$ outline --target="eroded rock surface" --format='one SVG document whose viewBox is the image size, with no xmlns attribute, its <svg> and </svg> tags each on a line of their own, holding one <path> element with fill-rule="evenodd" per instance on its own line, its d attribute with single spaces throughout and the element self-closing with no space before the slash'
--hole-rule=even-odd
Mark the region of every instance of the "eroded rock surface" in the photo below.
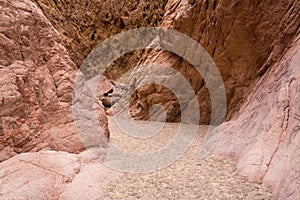
<svg viewBox="0 0 300 200">
<path fill-rule="evenodd" d="M 158 26 L 161 22 L 164 12 L 164 8 L 168 0 L 147 1 L 147 0 L 138 1 L 134 0 L 120 0 L 116 1 L 106 0 L 61 0 L 57 1 L 53 0 L 33 0 L 42 10 L 47 17 L 60 34 L 66 47 L 69 52 L 72 59 L 78 67 L 82 64 L 83 59 L 91 52 L 96 45 L 111 36 L 119 33 L 124 30 L 132 29 L 136 28 Z M 129 53 L 121 59 L 116 60 L 107 71 L 106 76 L 113 79 L 117 79 L 124 73 L 135 66 L 142 55 L 143 51 L 137 51 Z"/>
<path fill-rule="evenodd" d="M 8 200 L 25 200 L 29 199 L 36 200 L 51 200 L 57 199 L 61 200 L 78 199 L 95 199 L 100 197 L 107 183 L 117 177 L 118 173 L 108 169 L 99 162 L 96 161 L 88 152 L 84 152 L 78 155 L 64 152 L 45 151 L 47 152 L 26 153 L 18 155 L 0 164 L 0 198 Z"/>
<path fill-rule="evenodd" d="M 241 104 L 245 100 L 252 90 L 256 80 L 261 76 L 280 58 L 299 30 L 300 22 L 299 14 L 300 10 L 299 2 L 295 1 L 262 1 L 254 3 L 250 1 L 238 1 L 234 2 L 229 0 L 221 1 L 216 0 L 210 1 L 191 1 L 177 0 L 175 1 L 169 1 L 166 7 L 166 12 L 161 27 L 176 30 L 189 36 L 201 44 L 213 58 L 222 76 L 226 88 L 228 111 L 228 119 L 232 117 L 239 109 Z M 200 124 L 208 124 L 210 120 L 210 97 L 202 77 L 196 75 L 195 71 L 192 66 L 181 58 L 165 51 L 147 51 L 138 65 L 156 63 L 173 67 L 188 79 L 197 94 L 200 105 L 201 117 Z M 153 104 L 160 103 L 168 110 L 178 116 L 173 116 L 172 121 L 180 121 L 180 108 L 173 105 L 174 100 L 172 94 L 167 89 L 159 90 L 151 85 L 138 90 L 137 95 L 140 98 L 132 98 L 129 111 L 134 119 L 149 119 L 148 110 Z M 149 75 L 145 73 L 139 73 L 138 66 L 132 75 L 131 83 L 138 82 Z M 152 94 L 163 94 L 163 97 L 157 102 L 152 100 Z M 172 81 L 172 76 L 166 75 L 166 82 Z"/>
<path fill-rule="evenodd" d="M 77 68 L 96 43 L 122 30 L 143 26 L 154 26 L 159 24 L 166 1 L 147 2 L 141 1 L 118 2 L 114 1 L 50 1 L 34 0 L 53 24 L 48 21 L 42 12 L 30 0 L 0 0 L 0 161 L 2 161 L 0 169 L 0 196 L 4 199 L 81 199 L 87 195 L 84 191 L 78 192 L 82 186 L 96 199 L 100 191 L 99 185 L 111 175 L 110 171 L 105 171 L 99 163 L 92 163 L 79 155 L 57 152 L 24 153 L 46 149 L 79 153 L 88 145 L 103 145 L 108 141 L 86 135 L 88 144 L 82 144 L 75 122 L 82 125 L 87 132 L 94 133 L 89 123 L 83 124 L 91 117 L 87 114 L 74 119 L 72 112 L 72 104 L 83 114 L 87 110 L 95 110 L 103 132 L 109 137 L 105 107 L 110 107 L 130 87 L 144 78 L 146 74 L 140 74 L 137 66 L 131 75 L 131 82 L 126 87 L 120 84 L 114 85 L 104 77 L 95 98 L 91 94 L 88 84 L 81 75 L 78 84 L 74 86 Z M 299 131 L 300 73 L 299 12 L 300 6 L 298 1 L 262 1 L 253 3 L 249 1 L 203 1 L 169 0 L 161 27 L 177 30 L 190 36 L 202 45 L 211 55 L 219 68 L 226 87 L 228 110 L 228 117 L 235 121 L 226 123 L 214 151 L 229 155 L 237 161 L 238 170 L 252 179 L 262 181 L 272 186 L 275 197 L 281 199 L 296 199 L 300 196 L 299 189 L 300 144 Z M 162 104 L 167 110 L 167 121 L 180 122 L 180 108 L 172 91 L 153 83 L 137 89 L 130 102 L 130 113 L 134 119 L 149 119 L 149 110 L 153 104 Z M 196 92 L 200 103 L 201 123 L 208 124 L 210 117 L 210 104 L 209 95 L 202 77 L 195 75 L 195 70 L 184 60 L 173 54 L 163 51 L 147 50 L 138 64 L 157 63 L 170 66 L 181 73 L 189 81 Z M 111 67 L 111 78 L 117 78 L 138 62 L 143 50 L 117 61 L 123 69 Z M 84 95 L 82 99 L 72 97 L 74 88 Z M 163 77 L 169 82 L 172 77 Z M 82 102 L 87 103 L 88 107 L 83 106 Z M 85 183 L 90 179 L 94 183 Z M 138 21 L 142 15 L 144 20 Z M 98 170 L 105 174 L 97 174 Z M 82 169 L 82 173 L 76 175 Z"/>
<path fill-rule="evenodd" d="M 71 60 L 58 33 L 53 27 L 43 14 L 33 3 L 28 0 L 9 1 L 0 1 L 0 53 L 1 51 L 0 63 L 0 161 L 4 160 L 18 153 L 48 149 L 60 150 L 72 152 L 79 152 L 84 149 L 84 145 L 82 144 L 77 132 L 72 113 L 72 98 L 75 78 L 77 70 L 76 66 Z M 107 120 L 104 110 L 99 107 L 98 114 L 105 134 L 108 135 Z"/>
<path fill-rule="evenodd" d="M 300 162 L 300 120 L 299 116 L 300 110 L 300 70 L 299 66 L 300 60 L 300 37 L 298 36 L 290 50 L 286 52 L 282 59 L 271 68 L 257 83 L 252 94 L 251 94 L 242 108 L 236 120 L 229 122 L 225 124 L 218 141 L 214 149 L 218 152 L 224 153 L 234 158 L 237 162 L 237 167 L 239 171 L 254 180 L 259 180 L 271 185 L 273 189 L 273 193 L 276 199 L 298 199 L 300 196 L 300 178 L 299 174 Z"/>
</svg>

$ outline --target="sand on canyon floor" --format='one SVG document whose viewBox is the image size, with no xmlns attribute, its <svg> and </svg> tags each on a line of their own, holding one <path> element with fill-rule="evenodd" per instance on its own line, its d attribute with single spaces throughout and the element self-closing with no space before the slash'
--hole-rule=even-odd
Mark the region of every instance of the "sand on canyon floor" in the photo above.
<svg viewBox="0 0 300 200">
<path fill-rule="evenodd" d="M 237 173 L 234 162 L 223 156 L 213 154 L 209 154 L 205 159 L 201 159 L 199 155 L 200 146 L 207 130 L 207 126 L 199 126 L 196 136 L 188 149 L 179 159 L 172 163 L 168 167 L 149 173 L 134 173 L 122 172 L 118 178 L 110 182 L 105 189 L 103 195 L 100 199 L 156 199 L 181 199 L 185 200 L 200 199 L 249 199 L 253 200 L 264 199 L 272 199 L 272 195 L 269 188 L 259 183 L 251 182 Z M 147 139 L 137 139 L 129 136 L 120 130 L 112 118 L 109 123 L 111 134 L 111 144 L 112 144 L 126 151 L 143 153 L 147 152 L 156 151 L 160 149 L 173 140 L 178 131 L 179 124 L 171 123 L 164 124 L 164 128 L 157 133 L 159 134 Z M 142 126 L 147 126 L 150 122 L 134 122 Z"/>
</svg>

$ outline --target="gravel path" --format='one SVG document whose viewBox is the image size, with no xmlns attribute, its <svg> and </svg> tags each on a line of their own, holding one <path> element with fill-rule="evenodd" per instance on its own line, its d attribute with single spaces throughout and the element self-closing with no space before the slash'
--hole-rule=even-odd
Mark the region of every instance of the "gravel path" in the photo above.
<svg viewBox="0 0 300 200">
<path fill-rule="evenodd" d="M 231 160 L 218 155 L 211 155 L 204 159 L 199 159 L 198 153 L 201 142 L 206 130 L 206 126 L 200 126 L 199 131 L 193 143 L 185 154 L 179 159 L 168 167 L 151 173 L 145 174 L 122 173 L 120 177 L 109 184 L 105 190 L 104 195 L 101 199 L 147 199 L 151 200 L 170 199 L 190 200 L 197 199 L 249 199 L 253 200 L 260 199 L 271 199 L 270 189 L 260 184 L 247 181 L 247 179 L 237 174 L 234 164 Z M 144 140 L 134 139 L 121 132 L 110 118 L 111 142 L 119 147 L 128 151 L 143 152 L 158 149 L 168 143 L 175 136 L 179 124 L 166 124 L 163 130 L 157 135 L 150 139 Z M 147 122 L 138 122 L 141 124 L 147 124 Z"/>
</svg>

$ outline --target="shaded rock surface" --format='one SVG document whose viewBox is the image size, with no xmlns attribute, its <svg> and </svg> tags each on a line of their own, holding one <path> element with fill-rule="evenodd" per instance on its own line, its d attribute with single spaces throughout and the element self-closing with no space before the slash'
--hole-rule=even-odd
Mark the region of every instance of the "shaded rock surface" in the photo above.
<svg viewBox="0 0 300 200">
<path fill-rule="evenodd" d="M 226 89 L 228 114 L 227 118 L 230 119 L 238 110 L 253 89 L 256 81 L 262 75 L 275 63 L 280 59 L 283 53 L 293 40 L 299 30 L 300 22 L 300 15 L 299 17 L 300 6 L 298 1 L 259 1 L 255 2 L 247 1 L 237 1 L 233 2 L 229 0 L 221 1 L 216 0 L 210 1 L 192 1 L 177 0 L 168 2 L 165 15 L 162 22 L 161 27 L 176 30 L 189 36 L 201 44 L 212 57 L 220 71 Z M 150 50 L 145 53 L 140 61 L 138 66 L 151 63 L 156 63 L 172 67 L 181 73 L 191 84 L 197 95 L 200 104 L 201 118 L 200 124 L 208 124 L 210 121 L 210 98 L 208 90 L 202 77 L 198 75 L 190 64 L 181 58 L 173 54 L 164 51 Z M 151 84 L 147 87 L 140 88 L 137 92 L 138 98 L 132 98 L 130 105 L 129 112 L 134 119 L 149 119 L 148 111 L 153 104 L 159 103 L 177 116 L 173 116 L 170 120 L 176 122 L 180 121 L 180 108 L 177 106 L 173 106 L 173 95 L 167 89 L 159 90 Z M 131 83 L 138 82 L 149 75 L 145 73 L 141 73 L 137 66 L 132 74 Z M 163 97 L 157 103 L 151 99 L 153 94 L 158 95 L 163 93 Z M 172 76 L 165 75 L 166 83 L 171 80 Z"/>
<path fill-rule="evenodd" d="M 299 171 L 300 167 L 300 120 L 299 116 L 300 110 L 300 70 L 299 66 L 300 60 L 300 36 L 298 36 L 291 48 L 284 55 L 264 76 L 260 78 L 255 87 L 253 92 L 242 107 L 236 120 L 229 122 L 225 124 L 214 150 L 218 152 L 227 154 L 237 161 L 237 167 L 240 172 L 253 180 L 258 180 L 271 185 L 276 199 L 299 199 L 300 195 L 300 175 Z"/>
<path fill-rule="evenodd" d="M 78 67 L 82 64 L 83 59 L 93 50 L 98 43 L 124 30 L 143 27 L 154 26 L 158 26 L 160 23 L 164 14 L 164 8 L 168 0 L 149 1 L 145 0 L 140 1 L 132 0 L 110 1 L 112 0 L 61 0 L 57 1 L 53 0 L 33 0 L 41 9 L 60 34 L 66 47 L 69 52 L 72 59 Z M 117 79 L 129 69 L 133 68 L 137 63 L 142 54 L 143 50 L 129 53 L 116 61 L 107 71 L 106 76 L 113 79 Z"/>
<path fill-rule="evenodd" d="M 0 1 L 0 50 L 1 54 L 0 59 L 0 159 L 2 161 L 18 153 L 48 149 L 60 150 L 72 152 L 79 152 L 84 149 L 76 129 L 72 112 L 72 97 L 77 68 L 70 58 L 57 31 L 53 27 L 40 10 L 31 2 L 27 0 L 19 0 L 17 1 L 9 0 L 7 1 Z M 98 112 L 101 123 L 105 134 L 108 135 L 107 122 L 104 110 L 100 108 Z"/>
</svg>

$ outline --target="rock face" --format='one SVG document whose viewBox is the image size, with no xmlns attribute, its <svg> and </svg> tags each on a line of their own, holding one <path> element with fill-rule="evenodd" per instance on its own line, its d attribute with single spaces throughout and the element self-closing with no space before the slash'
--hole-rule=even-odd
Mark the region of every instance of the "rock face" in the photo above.
<svg viewBox="0 0 300 200">
<path fill-rule="evenodd" d="M 48 152 L 28 153 L 20 154 L 0 164 L 0 174 L 1 178 L 0 183 L 0 198 L 8 200 L 25 200 L 29 199 L 36 200 L 48 200 L 57 199 L 61 200 L 78 199 L 97 199 L 101 197 L 101 193 L 107 183 L 119 175 L 119 174 L 106 168 L 98 162 L 96 162 L 86 151 L 78 155 L 62 152 L 46 151 Z"/>
<path fill-rule="evenodd" d="M 283 52 L 293 39 L 299 29 L 299 13 L 300 9 L 299 2 L 291 1 L 262 1 L 254 3 L 250 1 L 239 1 L 233 2 L 229 0 L 221 1 L 190 1 L 178 0 L 176 1 L 169 1 L 166 7 L 166 12 L 161 27 L 176 30 L 189 36 L 200 43 L 212 57 L 220 71 L 226 88 L 228 113 L 227 119 L 230 119 L 238 111 L 240 107 L 252 90 L 257 79 L 261 76 L 281 57 Z M 143 57 L 138 66 L 150 63 L 156 63 L 173 67 L 183 75 L 191 84 L 197 94 L 200 105 L 201 117 L 201 124 L 208 124 L 210 120 L 210 99 L 208 91 L 203 81 L 203 77 L 195 76 L 194 70 L 192 66 L 181 58 L 173 54 L 162 51 L 148 51 Z M 177 122 L 180 121 L 180 108 L 173 105 L 174 100 L 172 94 L 166 89 L 158 91 L 152 84 L 147 87 L 140 88 L 137 92 L 138 98 L 132 98 L 129 111 L 132 117 L 136 119 L 149 119 L 148 112 L 152 105 L 160 103 L 167 111 L 176 114 L 169 120 Z M 138 82 L 148 76 L 147 74 L 141 74 L 137 68 L 133 73 L 131 82 Z M 158 102 L 154 101 L 152 97 L 153 93 L 157 96 L 163 94 Z M 165 80 L 170 81 L 167 75 Z"/>
<path fill-rule="evenodd" d="M 46 153 L 27 153 L 19 155 L 1 163 L 1 188 L 0 197 L 3 199 L 11 199 L 9 200 L 18 199 L 53 199 L 59 197 L 68 182 L 71 182 L 74 176 L 79 173 L 80 167 L 78 158 L 75 154 L 61 153 L 54 153 L 56 152 Z"/>
<path fill-rule="evenodd" d="M 114 63 L 105 74 L 116 80 L 127 70 L 138 64 L 131 74 L 128 86 L 113 83 L 102 76 L 97 83 L 87 82 L 77 70 L 84 58 L 97 43 L 123 30 L 145 26 L 156 26 L 160 24 L 162 28 L 174 29 L 189 36 L 201 44 L 213 58 L 220 71 L 226 88 L 228 112 L 227 118 L 232 120 L 225 124 L 213 150 L 230 156 L 236 160 L 238 170 L 253 180 L 260 181 L 271 185 L 275 197 L 279 199 L 299 199 L 300 134 L 300 105 L 300 5 L 299 1 L 270 0 L 253 2 L 248 0 L 243 1 L 217 0 L 208 1 L 190 0 L 133 1 L 81 1 L 57 0 L 53 1 L 35 0 L 0 0 L 0 162 L 0 199 L 83 199 L 88 191 L 96 199 L 100 191 L 99 187 L 112 173 L 89 157 L 69 153 L 78 153 L 84 150 L 87 145 L 105 147 L 109 133 L 106 114 L 116 101 L 128 91 L 128 87 L 135 86 L 148 75 L 139 72 L 139 67 L 146 64 L 156 63 L 172 67 L 191 83 L 200 104 L 201 124 L 210 124 L 210 97 L 203 77 L 198 76 L 190 63 L 171 53 L 160 50 L 149 50 L 129 53 Z M 129 111 L 133 118 L 148 120 L 152 105 L 161 104 L 166 110 L 166 121 L 180 122 L 181 111 L 174 93 L 165 86 L 150 84 L 138 88 L 131 97 Z M 78 132 L 78 123 L 87 132 L 94 133 L 90 125 L 100 124 L 102 132 L 97 139 L 86 134 L 85 142 Z M 96 121 L 88 122 L 90 110 L 96 110 Z M 92 96 L 89 84 L 98 84 L 96 96 Z M 155 112 L 151 119 L 159 121 L 161 112 Z M 43 152 L 27 153 L 42 150 L 54 150 L 67 152 Z M 92 186 L 85 183 L 86 179 L 95 180 Z M 74 106 L 76 112 L 84 114 L 79 116 L 73 116 Z M 164 76 L 165 82 L 169 82 L 172 76 Z M 78 192 L 80 186 L 85 186 L 83 192 Z M 51 20 L 51 24 L 42 12 Z M 74 89 L 78 95 L 73 95 Z M 105 173 L 99 175 L 98 171 Z"/>
<path fill-rule="evenodd" d="M 47 149 L 62 150 L 72 152 L 79 152 L 84 149 L 77 132 L 72 114 L 72 97 L 77 68 L 70 58 L 62 42 L 58 33 L 48 21 L 43 14 L 33 3 L 28 0 L 9 1 L 0 1 L 0 50 L 1 54 L 0 59 L 0 155 L 0 161 L 4 160 L 18 153 Z M 104 110 L 99 109 L 99 117 L 105 134 L 108 135 L 107 120 Z"/>
<path fill-rule="evenodd" d="M 300 60 L 300 33 L 290 49 L 284 54 L 283 58 L 270 69 L 265 75 L 260 78 L 255 87 L 253 92 L 242 107 L 236 120 L 226 123 L 215 147 L 215 151 L 226 154 L 234 158 L 237 162 L 237 168 L 243 174 L 254 180 L 262 181 L 272 186 L 274 197 L 280 199 L 298 199 L 300 196 L 300 178 L 299 174 L 300 160 L 300 119 L 299 115 L 300 111 L 300 70 L 299 66 Z"/>
<path fill-rule="evenodd" d="M 52 0 L 32 0 L 38 5 L 60 34 L 67 49 L 72 59 L 79 68 L 83 60 L 93 49 L 98 43 L 124 30 L 149 26 L 157 26 L 159 25 L 164 14 L 164 8 L 168 0 L 147 1 L 125 0 L 114 1 L 108 0 L 58 0 L 60 1 Z M 137 63 L 143 51 L 137 51 L 128 54 L 115 62 L 107 71 L 105 75 L 112 79 L 118 79 L 122 73 L 134 67 Z"/>
</svg>

